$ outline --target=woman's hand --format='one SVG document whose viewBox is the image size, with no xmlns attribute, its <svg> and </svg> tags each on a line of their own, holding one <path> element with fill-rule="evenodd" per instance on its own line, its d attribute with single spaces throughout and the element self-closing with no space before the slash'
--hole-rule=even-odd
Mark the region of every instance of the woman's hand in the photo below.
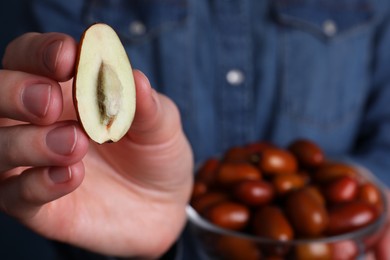
<svg viewBox="0 0 390 260">
<path fill-rule="evenodd" d="M 99 145 L 91 143 L 75 119 L 75 112 L 73 108 L 71 87 L 76 55 L 76 42 L 70 37 L 63 34 L 53 33 L 44 34 L 28 33 L 10 42 L 3 59 L 3 69 L 0 73 L 0 210 L 19 219 L 22 223 L 45 237 L 65 242 L 106 255 L 155 257 L 164 252 L 177 238 L 186 220 L 185 209 L 192 186 L 192 152 L 182 129 L 178 110 L 170 99 L 155 92 L 144 75 L 138 71 L 134 71 L 137 95 L 136 114 L 133 124 L 127 135 L 117 143 Z"/>
</svg>

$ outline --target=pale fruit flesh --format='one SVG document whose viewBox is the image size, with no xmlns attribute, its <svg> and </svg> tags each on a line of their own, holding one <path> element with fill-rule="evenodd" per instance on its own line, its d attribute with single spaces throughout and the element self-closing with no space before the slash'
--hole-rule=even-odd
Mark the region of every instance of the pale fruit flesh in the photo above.
<svg viewBox="0 0 390 260">
<path fill-rule="evenodd" d="M 85 31 L 80 42 L 79 51 L 74 82 L 74 100 L 79 120 L 89 137 L 97 143 L 114 142 L 119 141 L 128 131 L 134 118 L 135 108 L 135 85 L 131 66 L 125 50 L 118 36 L 112 28 L 105 24 L 94 24 Z"/>
</svg>

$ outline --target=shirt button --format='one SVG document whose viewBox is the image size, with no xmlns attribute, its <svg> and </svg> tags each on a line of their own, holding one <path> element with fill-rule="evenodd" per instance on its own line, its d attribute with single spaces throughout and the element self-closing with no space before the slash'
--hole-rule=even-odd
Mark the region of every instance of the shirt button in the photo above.
<svg viewBox="0 0 390 260">
<path fill-rule="evenodd" d="M 323 32 L 328 36 L 334 36 L 337 32 L 337 24 L 332 20 L 326 20 L 325 22 L 324 20 L 323 27 Z"/>
<path fill-rule="evenodd" d="M 244 82 L 245 78 L 245 77 L 242 71 L 237 69 L 233 69 L 229 71 L 228 71 L 226 75 L 226 79 L 228 83 L 235 86 L 239 85 Z"/>
<path fill-rule="evenodd" d="M 132 21 L 129 26 L 129 30 L 132 35 L 139 35 L 137 36 L 144 34 L 146 31 L 146 27 L 142 22 L 138 21 Z"/>
</svg>

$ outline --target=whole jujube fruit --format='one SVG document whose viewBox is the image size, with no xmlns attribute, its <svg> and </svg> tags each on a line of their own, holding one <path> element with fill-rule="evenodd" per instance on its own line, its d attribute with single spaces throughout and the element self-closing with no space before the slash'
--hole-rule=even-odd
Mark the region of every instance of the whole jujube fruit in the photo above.
<svg viewBox="0 0 390 260">
<path fill-rule="evenodd" d="M 320 147 L 314 142 L 310 140 L 306 139 L 299 139 L 294 141 L 288 146 L 288 150 L 294 154 L 298 161 L 301 166 L 307 168 L 314 168 L 319 166 L 324 163 L 325 159 L 325 157 L 324 153 Z"/>
<path fill-rule="evenodd" d="M 213 205 L 206 209 L 203 215 L 207 219 L 212 223 L 223 228 L 231 230 L 240 230 L 244 228 L 247 224 L 249 220 L 250 214 L 249 209 L 245 206 L 241 204 L 229 201 L 224 201 Z"/>
<path fill-rule="evenodd" d="M 362 227 L 366 226 L 370 224 L 375 220 L 377 216 L 376 211 L 371 205 L 365 202 L 361 201 L 352 201 L 330 209 L 329 212 L 329 223 L 326 232 L 329 235 L 337 235 L 356 230 Z"/>
<path fill-rule="evenodd" d="M 288 241 L 293 239 L 294 233 L 293 229 L 285 215 L 281 209 L 275 206 L 265 206 L 258 209 L 255 213 L 253 221 L 253 230 L 254 234 L 258 236 L 277 240 L 282 241 Z"/>
<path fill-rule="evenodd" d="M 383 206 L 383 202 L 381 194 L 377 186 L 376 186 L 372 183 L 368 182 L 363 184 L 358 188 L 358 190 L 357 199 L 368 203 L 376 208 L 379 214 L 382 210 Z"/>
<path fill-rule="evenodd" d="M 298 234 L 308 237 L 315 237 L 321 235 L 326 228 L 328 224 L 328 214 L 324 206 L 319 203 L 317 198 L 311 196 L 313 195 L 307 192 L 308 191 L 302 189 L 289 194 L 286 201 L 286 205 L 285 209 L 288 217 L 291 223 Z"/>
<path fill-rule="evenodd" d="M 221 163 L 217 171 L 216 178 L 216 183 L 224 187 L 230 187 L 236 183 L 245 180 L 259 180 L 262 178 L 261 171 L 250 163 L 244 162 L 236 163 L 232 162 Z"/>
<path fill-rule="evenodd" d="M 233 188 L 232 192 L 235 198 L 247 205 L 252 206 L 257 206 L 266 204 L 271 202 L 274 196 L 274 190 L 273 186 L 269 183 L 265 181 L 259 180 L 245 180 L 236 184 Z"/>
<path fill-rule="evenodd" d="M 348 176 L 344 176 L 334 180 L 324 186 L 326 187 L 323 188 L 323 192 L 328 202 L 333 203 L 341 203 L 351 201 L 355 199 L 357 195 L 358 191 L 358 183 L 356 179 L 356 178 Z"/>
<path fill-rule="evenodd" d="M 280 174 L 276 175 L 272 180 L 272 183 L 277 194 L 280 195 L 284 195 L 291 191 L 300 189 L 301 188 L 305 185 L 306 181 L 306 180 L 305 176 L 297 174 L 293 173 L 295 174 Z"/>
<path fill-rule="evenodd" d="M 355 177 L 358 175 L 357 170 L 352 166 L 344 163 L 338 162 L 327 162 L 322 165 L 316 170 L 314 171 L 313 175 L 313 179 L 315 182 L 323 184 L 328 183 L 342 177 L 346 176 Z"/>
<path fill-rule="evenodd" d="M 298 167 L 296 159 L 293 154 L 288 151 L 284 149 L 276 148 L 268 148 L 263 151 L 260 155 L 259 162 L 259 167 L 264 173 L 273 175 L 276 174 L 281 174 L 292 173 L 296 172 Z"/>
</svg>

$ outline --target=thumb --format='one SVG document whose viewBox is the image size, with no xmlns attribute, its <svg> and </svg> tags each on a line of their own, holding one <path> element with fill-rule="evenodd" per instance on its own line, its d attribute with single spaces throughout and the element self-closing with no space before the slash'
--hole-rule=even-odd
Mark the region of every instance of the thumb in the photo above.
<svg viewBox="0 0 390 260">
<path fill-rule="evenodd" d="M 157 93 L 151 86 L 145 75 L 139 71 L 134 71 L 134 75 L 136 88 L 136 113 L 125 142 L 118 142 L 119 146 L 112 145 L 110 151 L 113 152 L 115 148 L 120 149 L 115 152 L 118 154 L 127 154 L 124 156 L 115 158 L 121 161 L 126 173 L 131 172 L 132 177 L 152 184 L 154 188 L 158 187 L 166 191 L 171 187 L 175 197 L 178 193 L 183 202 L 187 202 L 188 197 L 191 184 L 193 161 L 193 156 L 191 148 L 182 128 L 180 116 L 178 109 L 172 100 L 165 96 Z M 117 165 L 122 165 L 118 160 Z M 177 196 L 173 199 L 177 201 Z"/>
<path fill-rule="evenodd" d="M 133 74 L 134 74 L 136 89 L 136 113 L 132 125 L 128 134 L 128 137 L 135 143 L 143 145 L 153 144 L 154 145 L 166 142 L 178 134 L 182 134 L 181 122 L 179 112 L 175 104 L 167 97 L 158 93 L 152 88 L 148 79 L 141 71 L 135 70 Z"/>
</svg>

